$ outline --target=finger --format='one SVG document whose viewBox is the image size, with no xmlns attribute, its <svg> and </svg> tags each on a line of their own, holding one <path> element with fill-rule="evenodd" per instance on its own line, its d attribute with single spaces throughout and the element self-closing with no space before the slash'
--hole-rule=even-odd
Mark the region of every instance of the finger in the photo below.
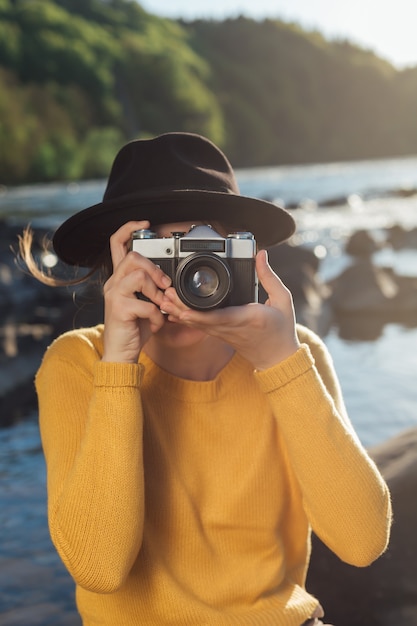
<svg viewBox="0 0 417 626">
<path fill-rule="evenodd" d="M 158 290 L 152 280 L 141 269 L 136 272 L 130 273 L 120 281 L 115 281 L 106 288 L 105 295 L 105 308 L 106 320 L 112 319 L 121 322 L 130 322 L 140 319 L 149 321 L 153 329 L 161 327 L 164 321 L 164 317 L 159 308 L 159 303 L 162 299 L 162 292 Z M 138 291 L 142 292 L 148 300 L 135 297 Z"/>
<path fill-rule="evenodd" d="M 138 292 L 159 306 L 161 305 L 164 295 L 163 291 L 157 286 L 153 277 L 142 268 L 138 268 L 125 276 L 120 283 L 122 295 L 129 297 L 135 297 Z"/>
<path fill-rule="evenodd" d="M 106 302 L 113 301 L 118 306 L 117 302 L 127 298 L 136 301 L 138 292 L 160 308 L 163 298 L 163 292 L 156 284 L 152 278 L 143 268 L 139 267 L 129 272 L 121 277 L 112 276 L 106 283 L 103 290 Z M 143 302 L 143 297 L 139 299 Z"/>
<path fill-rule="evenodd" d="M 226 324 L 233 324 L 236 320 L 238 324 L 241 319 L 246 319 L 246 313 L 245 306 L 232 306 L 210 310 L 206 309 L 200 310 L 192 309 L 182 302 L 174 288 L 171 287 L 165 290 L 161 308 L 185 321 L 194 323 L 195 324 L 199 323 L 205 326 Z"/>
<path fill-rule="evenodd" d="M 113 268 L 116 269 L 119 264 L 127 254 L 129 250 L 129 246 L 132 233 L 136 230 L 146 229 L 150 227 L 150 222 L 146 220 L 140 221 L 129 221 L 119 228 L 110 238 L 110 246 Z"/>
<path fill-rule="evenodd" d="M 170 287 L 165 290 L 161 305 L 161 309 L 168 313 L 177 317 L 182 313 L 190 309 L 186 306 L 179 297 L 176 291 L 173 287 Z"/>
<path fill-rule="evenodd" d="M 136 314 L 137 318 L 145 320 L 145 319 L 149 322 L 149 327 L 152 333 L 156 332 L 164 325 L 165 321 L 165 317 L 158 308 L 153 303 L 149 302 L 136 300 L 136 306 L 135 304 Z"/>
<path fill-rule="evenodd" d="M 134 251 L 130 251 L 119 264 L 113 274 L 113 280 L 121 280 L 130 273 L 140 269 L 147 273 L 161 290 L 164 290 L 171 285 L 171 278 L 164 273 L 159 266 L 155 264 L 149 259 Z"/>
<path fill-rule="evenodd" d="M 134 298 L 130 299 L 124 298 L 120 303 L 118 312 L 114 312 L 123 323 L 134 321 L 146 322 L 151 332 L 156 332 L 164 325 L 165 321 L 164 316 L 159 309 L 159 308 L 152 303 Z M 142 326 L 141 332 L 147 326 Z"/>
<path fill-rule="evenodd" d="M 211 311 L 199 311 L 188 309 L 179 313 L 179 320 L 204 330 L 211 329 L 213 330 L 218 329 L 223 333 L 223 329 L 227 328 L 243 326 L 247 323 L 248 307 L 253 305 L 246 305 L 238 307 L 233 306 L 218 309 Z"/>
</svg>

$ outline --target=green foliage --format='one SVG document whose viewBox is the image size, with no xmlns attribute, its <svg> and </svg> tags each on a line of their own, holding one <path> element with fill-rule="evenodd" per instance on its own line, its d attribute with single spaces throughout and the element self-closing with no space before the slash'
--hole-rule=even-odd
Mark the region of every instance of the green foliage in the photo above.
<svg viewBox="0 0 417 626">
<path fill-rule="evenodd" d="M 184 32 L 176 23 L 166 21 L 149 21 L 141 34 L 125 32 L 123 37 L 125 52 L 125 58 L 119 77 L 130 94 L 131 105 L 136 112 L 137 122 L 141 129 L 152 130 L 155 134 L 173 130 L 198 131 L 209 136 L 215 141 L 221 142 L 223 138 L 222 115 L 216 99 L 207 86 L 206 82 L 210 72 L 209 66 L 187 45 Z"/>
<path fill-rule="evenodd" d="M 10 73 L 0 71 L 0 142 L 3 148 L 0 160 L 3 183 L 27 182 L 41 180 L 53 180 L 82 175 L 82 171 L 77 165 L 77 139 L 73 129 L 72 121 L 65 108 L 61 106 L 54 97 L 54 86 L 22 85 Z"/>
<path fill-rule="evenodd" d="M 235 166 L 248 166 L 387 156 L 417 153 L 417 68 L 399 71 L 375 54 L 343 40 L 328 41 L 318 32 L 306 32 L 297 25 L 275 20 L 256 21 L 244 18 L 186 23 L 158 18 L 146 12 L 136 0 L 0 0 L 0 183 L 13 184 L 28 182 L 106 176 L 116 151 L 127 140 L 174 130 L 201 132 L 223 147 Z"/>
<path fill-rule="evenodd" d="M 135 30 L 140 28 L 146 13 L 136 0 L 56 0 L 56 4 L 64 8 L 68 13 L 77 14 L 94 23 L 103 24 L 110 26 L 125 26 Z"/>
<path fill-rule="evenodd" d="M 202 132 L 220 143 L 223 138 L 223 116 L 216 98 L 207 86 L 210 67 L 189 46 L 186 32 L 178 23 L 150 16 L 133 0 L 0 0 L 0 66 L 6 71 L 0 77 L 8 86 L 8 93 L 0 98 L 0 104 L 3 114 L 0 129 L 3 137 L 12 147 L 9 154 L 0 155 L 1 182 L 12 183 L 106 175 L 116 149 L 126 140 L 139 135 L 147 136 L 174 129 Z M 14 107 L 14 98 L 20 103 Z"/>
<path fill-rule="evenodd" d="M 18 66 L 19 62 L 21 46 L 21 32 L 18 26 L 10 21 L 4 20 L 0 22 L 0 64 L 2 65 L 14 67 Z M 1 13 L 0 18 L 1 20 Z"/>
<path fill-rule="evenodd" d="M 92 128 L 87 134 L 82 147 L 82 168 L 83 176 L 87 178 L 99 178 L 103 176 L 103 172 L 108 172 L 110 168 L 115 155 L 124 143 L 122 133 L 113 127 L 106 128 Z"/>
<path fill-rule="evenodd" d="M 95 103 L 95 111 L 100 123 L 117 122 L 113 114 L 114 107 L 109 98 L 113 87 L 114 64 L 121 52 L 117 41 L 104 29 L 77 16 L 70 17 L 66 11 L 49 0 L 32 0 L 28 2 L 19 2 L 15 12 L 16 19 L 22 33 L 20 61 L 16 68 L 18 75 L 23 82 L 32 82 L 43 83 L 51 81 L 64 85 L 75 84 L 88 92 L 91 100 Z"/>
<path fill-rule="evenodd" d="M 236 164 L 245 166 L 382 156 L 399 152 L 396 137 L 397 122 L 392 114 L 393 102 L 399 95 L 393 91 L 393 81 L 397 73 L 393 67 L 370 52 L 344 41 L 326 42 L 320 34 L 303 32 L 299 27 L 272 20 L 256 23 L 243 17 L 223 22 L 198 21 L 189 25 L 194 47 L 211 64 L 213 80 L 210 87 L 217 94 L 225 116 L 225 125 L 228 131 L 226 149 Z M 417 144 L 410 142 L 407 151 L 416 151 Z"/>
</svg>

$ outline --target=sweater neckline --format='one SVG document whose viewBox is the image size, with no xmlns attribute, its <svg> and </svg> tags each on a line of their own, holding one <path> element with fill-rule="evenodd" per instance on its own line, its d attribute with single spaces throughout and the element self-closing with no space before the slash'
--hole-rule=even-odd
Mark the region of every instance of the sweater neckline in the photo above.
<svg viewBox="0 0 417 626">
<path fill-rule="evenodd" d="M 214 379 L 206 381 L 197 381 L 181 378 L 174 375 L 161 368 L 146 354 L 142 353 L 140 357 L 140 362 L 145 368 L 144 386 L 157 386 L 158 393 L 165 394 L 187 402 L 210 402 L 217 399 L 228 392 L 226 390 L 241 384 L 244 371 L 248 372 L 251 368 L 250 364 L 236 352 L 232 357 L 217 375 Z"/>
</svg>

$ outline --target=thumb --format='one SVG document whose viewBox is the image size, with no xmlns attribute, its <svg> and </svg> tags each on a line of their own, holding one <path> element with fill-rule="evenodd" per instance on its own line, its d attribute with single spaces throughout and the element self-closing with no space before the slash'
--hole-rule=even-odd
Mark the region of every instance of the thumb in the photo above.
<svg viewBox="0 0 417 626">
<path fill-rule="evenodd" d="M 289 293 L 284 284 L 271 267 L 268 260 L 268 254 L 266 250 L 260 250 L 256 257 L 256 269 L 259 280 L 268 295 L 269 300 L 271 305 L 278 304 L 281 300 L 284 293 Z"/>
</svg>

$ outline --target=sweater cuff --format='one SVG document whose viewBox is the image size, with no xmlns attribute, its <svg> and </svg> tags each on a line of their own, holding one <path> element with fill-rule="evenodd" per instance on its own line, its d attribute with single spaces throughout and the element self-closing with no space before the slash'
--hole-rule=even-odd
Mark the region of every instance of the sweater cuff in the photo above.
<svg viewBox="0 0 417 626">
<path fill-rule="evenodd" d="M 272 367 L 262 371 L 255 372 L 255 376 L 263 393 L 270 393 L 284 386 L 293 380 L 301 376 L 314 366 L 314 361 L 310 349 L 307 344 L 302 344 L 298 350 L 292 355 L 283 361 Z"/>
<path fill-rule="evenodd" d="M 94 364 L 94 383 L 96 387 L 139 387 L 143 378 L 144 368 L 143 364 L 117 363 L 99 361 Z"/>
</svg>

